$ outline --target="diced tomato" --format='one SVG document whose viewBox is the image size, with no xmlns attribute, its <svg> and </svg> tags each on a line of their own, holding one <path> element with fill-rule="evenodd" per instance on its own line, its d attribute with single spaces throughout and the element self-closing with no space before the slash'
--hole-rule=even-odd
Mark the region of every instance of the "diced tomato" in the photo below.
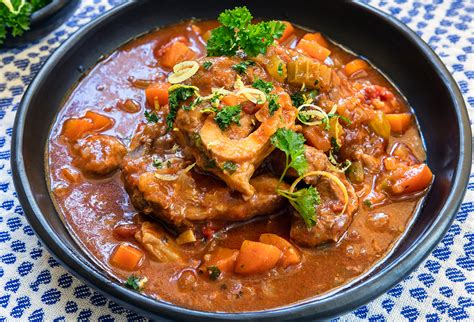
<svg viewBox="0 0 474 322">
<path fill-rule="evenodd" d="M 376 85 L 370 85 L 364 89 L 364 93 L 367 100 L 378 99 L 382 101 L 388 101 L 393 99 L 394 98 L 394 94 L 386 88 L 382 86 Z"/>
</svg>

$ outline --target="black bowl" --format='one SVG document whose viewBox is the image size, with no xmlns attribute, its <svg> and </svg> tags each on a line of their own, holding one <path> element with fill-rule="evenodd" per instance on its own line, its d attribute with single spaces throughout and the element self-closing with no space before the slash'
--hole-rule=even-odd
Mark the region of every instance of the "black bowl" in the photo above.
<svg viewBox="0 0 474 322">
<path fill-rule="evenodd" d="M 456 84 L 442 62 L 422 40 L 404 25 L 386 14 L 360 3 L 332 1 L 300 1 L 289 6 L 287 2 L 252 1 L 246 4 L 255 16 L 270 19 L 284 19 L 322 32 L 356 52 L 366 57 L 387 74 L 406 96 L 415 110 L 428 149 L 428 163 L 436 176 L 424 205 L 412 222 L 409 229 L 383 261 L 351 284 L 319 297 L 277 309 L 237 314 L 212 313 L 190 310 L 150 298 L 126 289 L 111 279 L 92 262 L 70 235 L 56 211 L 48 193 L 43 164 L 44 153 L 50 127 L 65 95 L 86 70 L 95 64 L 103 54 L 109 53 L 128 40 L 154 28 L 190 18 L 215 18 L 223 9 L 235 7 L 236 2 L 227 0 L 215 1 L 209 0 L 176 2 L 168 0 L 158 1 L 149 0 L 128 3 L 111 10 L 72 36 L 51 56 L 26 92 L 17 115 L 13 137 L 12 162 L 15 186 L 29 222 L 41 240 L 56 258 L 73 274 L 103 294 L 126 307 L 146 316 L 204 320 L 230 319 L 235 320 L 259 319 L 264 320 L 277 319 L 324 318 L 336 316 L 359 307 L 386 291 L 414 270 L 436 245 L 450 226 L 463 198 L 470 173 L 471 159 L 471 132 L 465 105 Z"/>
<path fill-rule="evenodd" d="M 4 42 L 0 47 L 1 48 L 10 48 L 17 47 L 36 40 L 44 36 L 59 26 L 72 14 L 79 4 L 80 0 L 52 0 L 48 5 L 32 13 L 30 20 L 30 29 L 21 36 L 15 37 L 8 35 Z"/>
</svg>

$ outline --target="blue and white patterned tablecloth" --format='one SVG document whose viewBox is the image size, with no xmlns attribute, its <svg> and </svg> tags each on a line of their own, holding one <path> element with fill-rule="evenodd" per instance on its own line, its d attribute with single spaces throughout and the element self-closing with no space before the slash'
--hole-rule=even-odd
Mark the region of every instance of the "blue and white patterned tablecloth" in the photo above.
<svg viewBox="0 0 474 322">
<path fill-rule="evenodd" d="M 64 25 L 43 39 L 24 47 L 0 52 L 0 321 L 19 320 L 23 321 L 98 320 L 102 321 L 127 320 L 135 321 L 144 319 L 121 307 L 94 291 L 72 276 L 52 258 L 48 252 L 39 242 L 25 218 L 21 207 L 16 197 L 11 177 L 10 158 L 10 144 L 15 113 L 26 88 L 45 60 L 73 32 L 100 14 L 121 2 L 112 0 L 84 0 L 76 12 Z M 442 241 L 419 268 L 391 290 L 372 302 L 347 315 L 340 317 L 341 321 L 365 320 L 376 321 L 426 320 L 430 321 L 451 320 L 474 320 L 474 173 L 471 178 L 465 199 L 452 226 Z M 474 1 L 434 0 L 417 1 L 399 0 L 391 1 L 371 0 L 366 2 L 396 17 L 413 29 L 437 52 L 454 76 L 464 96 L 472 121 L 474 116 Z"/>
</svg>

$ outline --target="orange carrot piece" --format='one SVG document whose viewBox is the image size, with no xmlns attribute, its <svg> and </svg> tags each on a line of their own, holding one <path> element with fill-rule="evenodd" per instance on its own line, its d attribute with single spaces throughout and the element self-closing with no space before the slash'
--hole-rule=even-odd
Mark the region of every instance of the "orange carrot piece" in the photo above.
<svg viewBox="0 0 474 322">
<path fill-rule="evenodd" d="M 433 174 L 429 168 L 426 164 L 420 164 L 411 167 L 406 171 L 400 179 L 396 180 L 396 182 L 392 185 L 391 189 L 394 194 L 410 193 L 413 192 L 420 191 L 426 188 L 432 181 Z"/>
<path fill-rule="evenodd" d="M 306 35 L 302 38 L 306 40 L 315 42 L 322 46 L 326 48 L 329 48 L 329 44 L 322 34 L 318 32 L 319 33 L 312 33 L 304 34 Z"/>
<path fill-rule="evenodd" d="M 94 127 L 93 122 L 89 119 L 79 118 L 81 119 L 72 118 L 65 121 L 62 130 L 62 135 L 70 141 L 75 141 L 79 139 L 89 132 L 93 131 Z"/>
<path fill-rule="evenodd" d="M 114 266 L 123 270 L 132 271 L 137 269 L 141 261 L 145 254 L 140 250 L 129 244 L 125 243 L 121 243 L 121 244 L 117 246 L 115 250 L 110 259 L 110 263 Z"/>
<path fill-rule="evenodd" d="M 410 113 L 400 113 L 398 114 L 386 114 L 386 117 L 391 126 L 391 130 L 395 132 L 402 133 L 406 131 L 410 125 L 412 116 Z"/>
<path fill-rule="evenodd" d="M 85 119 L 89 119 L 92 121 L 93 125 L 93 130 L 99 132 L 104 131 L 109 129 L 113 126 L 114 122 L 113 119 L 110 118 L 101 114 L 91 111 L 87 111 L 84 117 Z"/>
<path fill-rule="evenodd" d="M 160 62 L 162 66 L 170 69 L 177 64 L 184 61 L 194 59 L 196 56 L 195 52 L 182 42 L 178 41 L 172 44 L 165 52 L 161 58 Z"/>
<path fill-rule="evenodd" d="M 239 104 L 240 101 L 238 96 L 236 95 L 230 94 L 223 97 L 222 98 L 222 103 L 228 106 L 234 106 L 238 104 Z"/>
<path fill-rule="evenodd" d="M 236 261 L 235 272 L 239 274 L 247 275 L 261 273 L 274 268 L 282 256 L 282 251 L 275 246 L 253 241 L 245 240 L 242 244 L 239 254 Z"/>
<path fill-rule="evenodd" d="M 343 70 L 346 75 L 349 76 L 350 76 L 356 72 L 362 70 L 367 70 L 369 67 L 368 63 L 365 61 L 361 59 L 355 59 L 345 65 Z"/>
<path fill-rule="evenodd" d="M 167 83 L 154 83 L 147 87 L 145 91 L 147 103 L 149 107 L 153 108 L 157 107 L 155 105 L 155 101 L 161 106 L 168 104 L 168 90 L 171 84 Z"/>
<path fill-rule="evenodd" d="M 296 47 L 296 48 L 301 50 L 310 56 L 310 57 L 315 58 L 321 61 L 323 61 L 330 55 L 331 51 L 328 49 L 322 46 L 315 41 L 310 41 L 305 39 L 301 39 Z"/>
<path fill-rule="evenodd" d="M 261 235 L 259 239 L 261 243 L 272 245 L 276 247 L 281 250 L 283 254 L 281 258 L 280 263 L 284 268 L 288 267 L 288 266 L 297 264 L 301 262 L 301 256 L 297 249 L 289 242 L 285 239 L 275 234 L 267 233 Z"/>
<path fill-rule="evenodd" d="M 282 35 L 278 40 L 278 43 L 281 43 L 285 41 L 289 37 L 293 34 L 294 30 L 294 28 L 290 22 L 284 21 L 280 21 L 286 26 L 284 31 Z"/>
<path fill-rule="evenodd" d="M 201 265 L 201 271 L 206 272 L 208 267 L 216 266 L 221 272 L 230 273 L 234 272 L 235 265 L 237 257 L 239 253 L 239 250 L 220 247 L 216 249 L 216 250 L 209 254 L 210 256 L 209 260 L 205 262 Z"/>
</svg>

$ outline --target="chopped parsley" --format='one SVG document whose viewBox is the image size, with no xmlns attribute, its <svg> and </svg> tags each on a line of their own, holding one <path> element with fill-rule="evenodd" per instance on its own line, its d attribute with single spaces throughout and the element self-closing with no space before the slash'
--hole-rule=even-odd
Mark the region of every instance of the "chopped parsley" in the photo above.
<svg viewBox="0 0 474 322">
<path fill-rule="evenodd" d="M 271 115 L 273 115 L 280 107 L 279 103 L 278 102 L 278 95 L 274 94 L 268 94 L 267 96 L 268 102 L 268 106 L 270 114 Z"/>
<path fill-rule="evenodd" d="M 240 105 L 236 105 L 234 106 L 224 106 L 221 110 L 217 112 L 214 118 L 215 121 L 221 130 L 225 130 L 233 123 L 240 125 L 241 110 L 241 106 Z"/>
<path fill-rule="evenodd" d="M 209 70 L 212 66 L 213 63 L 209 61 L 207 61 L 203 63 L 203 65 L 204 69 Z"/>
<path fill-rule="evenodd" d="M 183 85 L 174 85 L 169 88 L 168 92 L 169 96 L 169 113 L 166 118 L 167 127 L 170 131 L 173 127 L 174 121 L 176 117 L 181 103 L 196 95 L 198 90 L 196 87 Z"/>
<path fill-rule="evenodd" d="M 159 120 L 158 115 L 153 112 L 145 111 L 144 114 L 146 119 L 148 123 L 157 123 Z"/>
<path fill-rule="evenodd" d="M 229 174 L 233 174 L 237 169 L 237 164 L 231 161 L 225 161 L 223 165 L 223 171 L 225 171 L 229 173 Z"/>
<path fill-rule="evenodd" d="M 299 91 L 294 93 L 290 95 L 291 101 L 292 99 L 293 106 L 298 107 L 304 104 L 313 102 L 318 94 L 319 96 L 319 91 L 317 90 L 312 90 L 308 92 L 306 91 Z"/>
<path fill-rule="evenodd" d="M 207 52 L 208 56 L 232 56 L 236 54 L 237 50 L 243 50 L 248 56 L 253 57 L 259 54 L 265 54 L 269 46 L 277 39 L 281 37 L 286 27 L 283 23 L 276 21 L 261 22 L 254 24 L 250 23 L 253 17 L 247 8 L 245 7 L 237 7 L 231 10 L 226 10 L 219 15 L 218 21 L 223 25 L 212 30 L 211 37 L 207 43 Z"/>
<path fill-rule="evenodd" d="M 341 147 L 339 143 L 338 144 L 338 140 L 334 137 L 331 137 L 331 148 L 333 152 L 334 150 L 334 153 L 339 153 Z"/>
<path fill-rule="evenodd" d="M 363 202 L 363 203 L 367 208 L 371 208 L 372 207 L 372 203 L 369 199 L 365 199 Z"/>
<path fill-rule="evenodd" d="M 274 88 L 273 84 L 271 82 L 267 82 L 261 79 L 257 79 L 251 86 L 259 90 L 260 90 L 266 94 L 269 94 Z"/>
<path fill-rule="evenodd" d="M 245 74 L 249 66 L 253 66 L 256 64 L 252 61 L 244 61 L 237 64 L 232 65 L 232 69 L 239 73 L 240 74 Z"/>
<path fill-rule="evenodd" d="M 159 169 L 161 169 L 163 166 L 163 162 L 160 160 L 156 158 L 153 158 L 152 163 L 153 166 Z"/>
<path fill-rule="evenodd" d="M 214 281 L 218 279 L 220 277 L 221 273 L 220 269 L 216 266 L 210 266 L 206 268 L 209 275 L 209 278 Z"/>
<path fill-rule="evenodd" d="M 147 280 L 147 278 L 140 278 L 134 275 L 130 275 L 126 281 L 125 280 L 124 286 L 130 289 L 138 291 L 142 290 Z"/>
<path fill-rule="evenodd" d="M 277 70 L 278 75 L 282 77 L 283 77 L 283 63 L 280 62 L 278 65 Z"/>
</svg>

